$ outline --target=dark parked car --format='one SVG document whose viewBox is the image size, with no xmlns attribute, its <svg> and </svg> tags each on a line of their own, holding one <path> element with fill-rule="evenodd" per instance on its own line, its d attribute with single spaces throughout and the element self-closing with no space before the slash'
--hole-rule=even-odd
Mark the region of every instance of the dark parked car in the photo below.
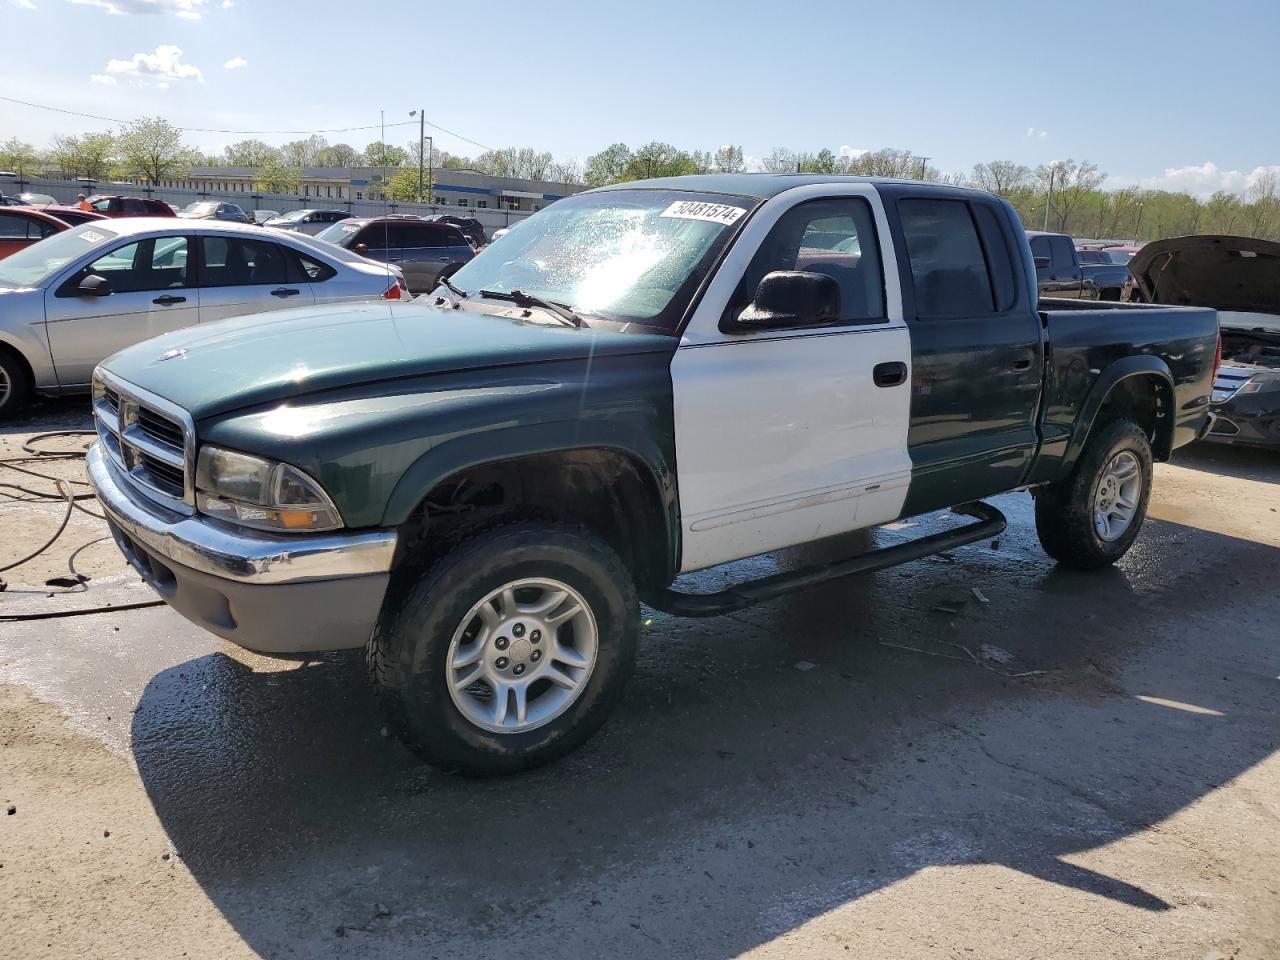
<svg viewBox="0 0 1280 960">
<path fill-rule="evenodd" d="M 348 219 L 351 215 L 350 211 L 335 209 L 313 209 L 309 208 L 290 212 L 265 221 L 264 226 L 271 228 L 316 235 L 327 229 L 335 223 Z"/>
<path fill-rule="evenodd" d="M 175 211 L 166 203 L 156 199 L 120 196 L 95 195 L 87 200 L 94 211 L 111 218 L 152 216 L 161 217 L 176 217 Z"/>
<path fill-rule="evenodd" d="M 74 206 L 48 205 L 38 209 L 72 226 L 78 226 L 93 220 L 102 220 L 109 219 L 104 215 L 96 212 L 86 211 Z"/>
<path fill-rule="evenodd" d="M 238 204 L 222 201 L 198 201 L 190 204 L 179 212 L 178 216 L 185 219 L 204 219 L 228 222 L 245 223 L 252 222 L 248 215 Z"/>
<path fill-rule="evenodd" d="M 425 218 L 432 221 L 451 224 L 458 227 L 472 244 L 477 248 L 483 246 L 489 242 L 483 226 L 476 217 L 464 217 L 453 215 L 433 215 Z"/>
<path fill-rule="evenodd" d="M 396 264 L 403 270 L 410 292 L 416 295 L 431 291 L 437 284 L 440 271 L 452 264 L 463 264 L 475 257 L 475 252 L 459 228 L 451 224 L 425 220 L 417 217 L 392 215 L 387 217 L 349 219 L 334 225 L 316 237 L 375 260 Z"/>
<path fill-rule="evenodd" d="M 4 258 L 45 238 L 68 228 L 68 224 L 51 215 L 27 206 L 0 206 L 0 258 Z"/>
<path fill-rule="evenodd" d="M 1149 303 L 1212 307 L 1218 310 L 1223 361 L 1214 380 L 1211 411 L 1217 418 L 1206 440 L 1280 448 L 1280 242 L 1210 234 L 1168 239 L 1147 244 L 1130 261 L 1142 297 Z"/>
<path fill-rule="evenodd" d="M 1123 300 L 1130 280 L 1128 268 L 1120 265 L 1082 263 L 1072 240 L 1068 235 L 1027 231 L 1027 235 L 1034 260 L 1040 295 L 1056 298 L 1113 301 Z"/>
</svg>

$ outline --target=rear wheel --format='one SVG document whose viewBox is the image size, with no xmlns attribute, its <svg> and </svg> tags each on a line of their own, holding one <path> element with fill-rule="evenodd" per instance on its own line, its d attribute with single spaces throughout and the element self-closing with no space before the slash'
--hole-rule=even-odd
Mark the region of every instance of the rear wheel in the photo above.
<svg viewBox="0 0 1280 960">
<path fill-rule="evenodd" d="M 433 765 L 477 775 L 501 774 L 529 768 L 557 759 L 583 742 L 601 725 L 620 697 L 634 659 L 639 607 L 631 577 L 616 554 L 599 539 L 580 529 L 556 524 L 520 522 L 478 535 L 436 561 L 425 574 L 393 587 L 368 652 L 369 669 L 386 707 L 391 727 L 408 746 Z"/>
<path fill-rule="evenodd" d="M 1087 444 L 1069 478 L 1038 493 L 1035 512 L 1038 537 L 1045 551 L 1062 565 L 1078 569 L 1094 569 L 1114 563 L 1129 549 L 1140 531 L 1147 512 L 1152 476 L 1152 454 L 1146 433 L 1132 421 L 1122 420 L 1101 427 Z"/>
</svg>

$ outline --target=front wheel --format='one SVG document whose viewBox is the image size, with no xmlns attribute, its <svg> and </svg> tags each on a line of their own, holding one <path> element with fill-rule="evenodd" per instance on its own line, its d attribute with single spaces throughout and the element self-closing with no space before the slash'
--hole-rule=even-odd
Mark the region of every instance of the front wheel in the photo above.
<svg viewBox="0 0 1280 960">
<path fill-rule="evenodd" d="M 1105 425 L 1090 439 L 1068 479 L 1038 492 L 1035 513 L 1037 533 L 1043 549 L 1061 565 L 1082 570 L 1096 569 L 1113 563 L 1125 554 L 1138 535 L 1146 515 L 1152 482 L 1152 455 L 1148 436 L 1136 423 L 1123 420 Z"/>
<path fill-rule="evenodd" d="M 537 766 L 560 757 L 585 741 L 603 722 L 620 698 L 634 659 L 640 609 L 632 579 L 616 553 L 595 536 L 577 528 L 547 523 L 516 523 L 477 536 L 440 558 L 420 577 L 397 584 L 389 592 L 381 621 L 368 648 L 369 671 L 382 697 L 392 730 L 412 749 L 432 765 L 477 775 L 503 774 Z"/>
<path fill-rule="evenodd" d="M 0 347 L 0 419 L 7 417 L 16 411 L 26 400 L 30 391 L 30 384 L 25 367 L 15 354 Z"/>
</svg>

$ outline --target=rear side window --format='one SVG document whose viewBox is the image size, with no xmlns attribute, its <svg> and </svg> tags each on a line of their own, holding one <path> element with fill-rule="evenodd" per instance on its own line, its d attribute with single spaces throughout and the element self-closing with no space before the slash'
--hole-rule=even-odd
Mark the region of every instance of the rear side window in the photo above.
<svg viewBox="0 0 1280 960">
<path fill-rule="evenodd" d="M 1070 239 L 1064 236 L 1049 237 L 1051 253 L 1051 264 L 1054 269 L 1072 270 L 1075 265 L 1074 247 Z"/>
<path fill-rule="evenodd" d="M 937 317 L 991 314 L 995 308 L 995 301 L 979 235 L 967 203 L 961 200 L 909 198 L 898 201 L 897 207 L 908 254 L 913 283 L 916 315 L 920 317 Z"/>
<path fill-rule="evenodd" d="M 244 285 L 277 284 L 286 282 L 288 271 L 283 251 L 273 243 L 256 239 L 233 237 L 208 236 L 200 238 L 202 253 L 202 285 L 210 287 Z"/>
<path fill-rule="evenodd" d="M 127 215 L 144 215 L 148 213 L 148 209 L 146 203 L 141 200 L 129 198 L 123 199 L 123 212 Z"/>
<path fill-rule="evenodd" d="M 985 203 L 974 203 L 972 209 L 986 255 L 997 311 L 1003 312 L 1012 308 L 1017 300 L 1017 286 L 1015 278 L 1014 263 L 1007 237 L 993 208 Z"/>
</svg>

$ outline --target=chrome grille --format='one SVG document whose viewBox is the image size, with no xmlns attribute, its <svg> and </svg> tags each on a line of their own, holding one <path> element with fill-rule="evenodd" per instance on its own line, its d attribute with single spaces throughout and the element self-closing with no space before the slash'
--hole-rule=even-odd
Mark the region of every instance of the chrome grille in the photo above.
<svg viewBox="0 0 1280 960">
<path fill-rule="evenodd" d="M 194 502 L 193 478 L 194 428 L 190 417 L 185 411 L 168 401 L 119 380 L 106 371 L 95 371 L 93 390 L 93 410 L 98 435 L 108 456 L 142 494 L 173 509 L 191 512 Z"/>
</svg>

